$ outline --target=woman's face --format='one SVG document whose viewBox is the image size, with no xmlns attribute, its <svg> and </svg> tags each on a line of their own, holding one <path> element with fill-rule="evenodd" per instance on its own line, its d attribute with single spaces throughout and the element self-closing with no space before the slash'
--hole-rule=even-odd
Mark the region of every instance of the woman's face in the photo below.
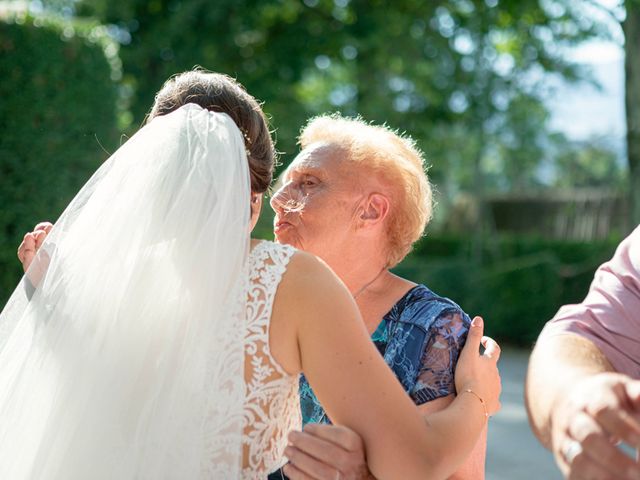
<svg viewBox="0 0 640 480">
<path fill-rule="evenodd" d="M 303 150 L 282 175 L 279 181 L 280 186 L 274 194 L 270 203 L 275 212 L 274 233 L 277 242 L 291 245 L 299 249 L 312 253 L 330 263 L 332 258 L 338 257 L 345 244 L 353 239 L 354 221 L 362 195 L 357 187 L 357 181 L 344 163 L 340 161 L 340 150 L 325 144 L 314 144 Z"/>
</svg>

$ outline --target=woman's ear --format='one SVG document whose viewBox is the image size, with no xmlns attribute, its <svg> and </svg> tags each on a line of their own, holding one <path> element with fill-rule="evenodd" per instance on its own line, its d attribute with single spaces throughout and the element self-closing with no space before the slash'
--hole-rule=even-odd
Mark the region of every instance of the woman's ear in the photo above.
<svg viewBox="0 0 640 480">
<path fill-rule="evenodd" d="M 384 195 L 380 193 L 371 193 L 363 202 L 359 220 L 364 224 L 368 224 L 372 225 L 380 223 L 386 218 L 390 208 L 389 199 Z"/>
<path fill-rule="evenodd" d="M 252 231 L 256 225 L 261 212 L 263 201 L 263 195 L 258 193 L 252 193 L 250 202 L 251 214 L 251 218 L 250 222 L 251 226 Z"/>
</svg>

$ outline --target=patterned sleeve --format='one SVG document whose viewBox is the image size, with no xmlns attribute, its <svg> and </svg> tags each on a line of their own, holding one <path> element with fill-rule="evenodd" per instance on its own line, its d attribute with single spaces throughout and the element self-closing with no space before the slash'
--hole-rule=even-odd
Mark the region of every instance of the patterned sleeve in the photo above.
<svg viewBox="0 0 640 480">
<path fill-rule="evenodd" d="M 429 330 L 427 342 L 423 356 L 422 363 L 415 386 L 411 393 L 411 397 L 417 405 L 456 393 L 454 378 L 455 367 L 461 350 L 465 342 L 469 327 L 469 318 L 458 310 L 447 310 L 436 319 Z"/>
<path fill-rule="evenodd" d="M 329 419 L 304 375 L 301 375 L 299 381 L 299 388 L 300 404 L 303 426 L 309 423 L 330 423 Z"/>
</svg>

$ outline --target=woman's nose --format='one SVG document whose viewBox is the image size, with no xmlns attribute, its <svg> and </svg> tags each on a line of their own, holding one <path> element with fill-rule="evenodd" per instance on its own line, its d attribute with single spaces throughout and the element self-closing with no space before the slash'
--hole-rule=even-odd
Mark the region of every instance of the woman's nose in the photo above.
<svg viewBox="0 0 640 480">
<path fill-rule="evenodd" d="M 302 196 L 299 189 L 293 188 L 291 184 L 287 184 L 280 187 L 272 196 L 270 200 L 270 204 L 274 211 L 278 213 L 290 213 L 300 211 L 303 206 Z"/>
<path fill-rule="evenodd" d="M 283 202 L 282 201 L 282 193 L 283 187 L 280 187 L 278 190 L 273 193 L 270 199 L 270 204 L 273 210 L 277 211 L 282 209 Z"/>
</svg>

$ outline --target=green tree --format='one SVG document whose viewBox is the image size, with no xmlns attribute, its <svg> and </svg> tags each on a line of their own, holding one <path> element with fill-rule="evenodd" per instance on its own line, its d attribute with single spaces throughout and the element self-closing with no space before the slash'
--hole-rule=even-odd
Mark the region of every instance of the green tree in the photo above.
<svg viewBox="0 0 640 480">
<path fill-rule="evenodd" d="M 118 2 L 94 0 L 77 3 L 77 15 L 90 15 L 111 26 L 122 43 L 121 53 L 126 79 L 131 87 L 131 106 L 136 124 L 141 120 L 162 81 L 171 74 L 198 64 L 235 75 L 253 93 L 265 100 L 288 150 L 292 145 L 291 137 L 308 115 L 332 109 L 361 113 L 375 121 L 386 121 L 427 141 L 436 124 L 462 124 L 480 137 L 492 137 L 492 122 L 509 109 L 512 100 L 524 94 L 539 97 L 534 72 L 556 72 L 573 79 L 580 73 L 563 59 L 561 47 L 601 34 L 597 24 L 585 22 L 583 14 L 571 0 L 450 0 L 441 2 L 366 0 L 222 0 L 212 3 L 205 0 L 126 0 Z"/>
<path fill-rule="evenodd" d="M 32 228 L 35 221 L 46 219 L 55 220 L 81 186 L 107 156 L 105 150 L 113 150 L 118 140 L 116 121 L 117 86 L 113 79 L 119 77 L 116 47 L 100 26 L 64 22 L 20 14 L 0 21 L 0 69 L 3 73 L 0 92 L 0 206 L 0 304 L 4 304 L 21 273 L 20 266 L 16 258 L 16 250 L 24 234 Z"/>
<path fill-rule="evenodd" d="M 625 97 L 627 132 L 627 151 L 629 170 L 632 226 L 640 224 L 640 54 L 640 46 L 638 42 L 640 38 L 640 3 L 636 0 L 626 0 L 624 3 L 626 11 L 626 16 L 622 24 L 625 37 Z"/>
<path fill-rule="evenodd" d="M 548 161 L 548 145 L 554 143 L 547 127 L 548 113 L 541 99 L 545 96 L 547 75 L 553 73 L 574 81 L 588 74 L 566 60 L 565 48 L 607 33 L 606 28 L 585 15 L 582 3 L 571 0 L 448 0 L 439 2 L 371 0 L 220 0 L 212 3 L 205 0 L 81 0 L 72 3 L 78 16 L 88 16 L 108 25 L 121 44 L 125 91 L 132 111 L 132 129 L 140 124 L 162 82 L 171 74 L 199 65 L 233 75 L 265 103 L 265 109 L 271 116 L 285 164 L 296 151 L 295 140 L 298 130 L 310 115 L 338 110 L 346 114 L 360 113 L 368 120 L 387 123 L 416 137 L 433 166 L 430 173 L 445 199 L 461 189 L 471 191 L 480 201 L 487 191 L 538 187 L 540 164 Z M 49 0 L 68 9 L 70 0 Z"/>
<path fill-rule="evenodd" d="M 572 142 L 561 141 L 556 147 L 557 151 L 555 164 L 556 172 L 554 186 L 562 188 L 602 188 L 602 189 L 623 191 L 625 186 L 625 171 L 620 164 L 616 152 L 607 142 L 605 138 L 593 138 L 586 141 Z"/>
</svg>

